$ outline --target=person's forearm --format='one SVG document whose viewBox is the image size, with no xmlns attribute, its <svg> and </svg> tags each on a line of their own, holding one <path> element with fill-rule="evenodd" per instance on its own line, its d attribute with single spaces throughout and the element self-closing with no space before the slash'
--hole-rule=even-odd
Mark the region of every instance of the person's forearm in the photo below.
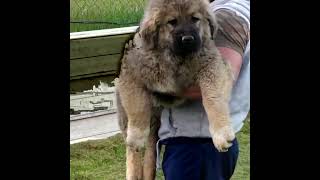
<svg viewBox="0 0 320 180">
<path fill-rule="evenodd" d="M 222 47 L 218 47 L 218 49 L 224 60 L 228 62 L 230 64 L 234 78 L 234 81 L 236 81 L 238 77 L 241 68 L 242 62 L 242 58 L 241 54 L 234 50 L 230 48 Z"/>
</svg>

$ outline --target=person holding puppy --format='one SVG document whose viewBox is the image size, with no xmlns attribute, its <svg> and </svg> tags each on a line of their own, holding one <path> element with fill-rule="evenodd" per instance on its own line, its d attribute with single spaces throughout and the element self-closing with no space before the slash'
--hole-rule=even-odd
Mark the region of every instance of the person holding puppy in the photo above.
<svg viewBox="0 0 320 180">
<path fill-rule="evenodd" d="M 162 162 L 162 167 L 164 174 L 166 180 L 177 180 L 181 179 L 185 180 L 189 179 L 196 180 L 226 180 L 230 179 L 234 171 L 236 165 L 239 152 L 238 143 L 236 139 L 232 142 L 233 145 L 229 148 L 227 152 L 218 152 L 214 146 L 212 140 L 208 127 L 208 120 L 201 99 L 201 93 L 199 87 L 191 87 L 183 95 L 189 99 L 189 102 L 179 107 L 163 110 L 161 117 L 161 125 L 158 134 L 160 139 L 157 144 L 157 166 L 160 167 L 160 160 L 159 149 L 160 145 L 166 145 Z M 220 27 L 215 38 L 215 42 L 223 58 L 230 63 L 235 80 L 229 105 L 232 125 L 235 132 L 239 132 L 248 113 L 250 108 L 250 0 L 216 0 L 210 3 L 210 7 L 215 15 Z"/>
</svg>

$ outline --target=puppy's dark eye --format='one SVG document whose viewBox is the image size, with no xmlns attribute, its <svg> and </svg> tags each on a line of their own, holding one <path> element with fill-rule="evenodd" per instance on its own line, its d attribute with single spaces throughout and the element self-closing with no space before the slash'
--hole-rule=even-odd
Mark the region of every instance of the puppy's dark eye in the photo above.
<svg viewBox="0 0 320 180">
<path fill-rule="evenodd" d="M 173 20 L 168 21 L 168 25 L 169 24 L 173 26 L 175 26 L 177 23 L 177 19 L 173 19 Z"/>
<path fill-rule="evenodd" d="M 193 16 L 192 18 L 192 22 L 195 23 L 199 21 L 200 19 L 196 17 Z"/>
</svg>

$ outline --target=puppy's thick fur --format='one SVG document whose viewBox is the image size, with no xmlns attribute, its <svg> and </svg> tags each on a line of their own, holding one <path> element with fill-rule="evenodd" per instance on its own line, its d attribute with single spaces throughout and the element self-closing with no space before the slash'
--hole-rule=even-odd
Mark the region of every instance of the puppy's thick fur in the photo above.
<svg viewBox="0 0 320 180">
<path fill-rule="evenodd" d="M 230 97 L 233 80 L 230 66 L 223 60 L 216 47 L 213 40 L 214 35 L 218 28 L 214 16 L 209 12 L 209 0 L 150 0 L 147 7 L 139 29 L 132 40 L 127 45 L 121 63 L 121 69 L 119 77 L 116 82 L 119 123 L 127 145 L 126 161 L 127 165 L 126 176 L 128 180 L 150 180 L 155 178 L 155 150 L 161 107 L 169 107 L 181 104 L 185 100 L 180 96 L 187 87 L 198 85 L 201 90 L 203 105 L 207 113 L 209 124 L 209 128 L 215 147 L 220 151 L 225 151 L 231 146 L 231 142 L 235 137 L 230 121 L 228 105 Z M 141 157 L 144 150 L 144 158 Z"/>
</svg>

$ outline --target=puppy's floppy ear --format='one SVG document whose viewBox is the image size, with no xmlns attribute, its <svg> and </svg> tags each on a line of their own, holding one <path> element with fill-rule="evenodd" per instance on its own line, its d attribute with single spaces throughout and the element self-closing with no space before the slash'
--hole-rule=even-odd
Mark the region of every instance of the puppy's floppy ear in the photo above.
<svg viewBox="0 0 320 180">
<path fill-rule="evenodd" d="M 216 19 L 215 15 L 209 10 L 211 9 L 208 9 L 205 16 L 209 24 L 210 30 L 211 39 L 213 40 L 215 37 L 218 31 L 219 26 Z"/>
<path fill-rule="evenodd" d="M 158 42 L 159 30 L 160 24 L 158 18 L 158 10 L 154 9 L 153 8 L 152 13 L 146 15 L 142 22 L 140 26 L 140 30 L 139 34 L 141 35 L 142 40 L 142 44 L 145 48 L 150 50 L 151 49 L 157 48 Z"/>
</svg>

